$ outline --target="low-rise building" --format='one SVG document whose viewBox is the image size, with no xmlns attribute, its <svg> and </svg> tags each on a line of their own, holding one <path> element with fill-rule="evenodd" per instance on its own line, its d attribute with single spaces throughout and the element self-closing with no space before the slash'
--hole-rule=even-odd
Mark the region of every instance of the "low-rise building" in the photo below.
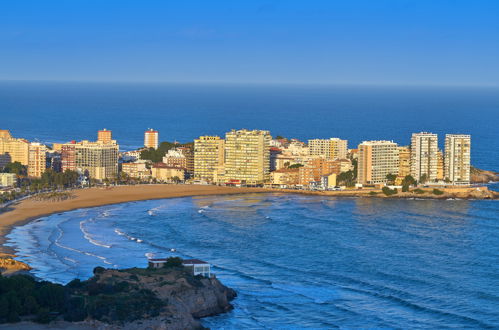
<svg viewBox="0 0 499 330">
<path fill-rule="evenodd" d="M 310 185 L 313 183 L 321 182 L 321 176 L 332 174 L 332 173 L 339 174 L 341 173 L 341 161 L 332 160 L 321 158 L 317 158 L 307 162 L 305 166 L 299 168 L 299 184 L 304 185 Z"/>
<path fill-rule="evenodd" d="M 162 162 L 169 166 L 182 168 L 187 169 L 187 158 L 179 151 L 174 149 L 170 149 L 165 155 L 162 160 Z"/>
<path fill-rule="evenodd" d="M 290 186 L 295 185 L 299 183 L 299 168 L 291 169 L 284 168 L 282 169 L 271 172 L 271 183 L 272 185 L 276 185 L 283 186 L 283 185 Z"/>
<path fill-rule="evenodd" d="M 3 187 L 11 187 L 15 185 L 17 181 L 17 177 L 16 174 L 12 173 L 0 173 L 0 186 Z"/>
<path fill-rule="evenodd" d="M 183 260 L 182 264 L 183 266 L 191 269 L 194 276 L 200 275 L 206 277 L 211 277 L 211 265 L 208 263 L 204 261 L 197 259 L 185 259 L 187 260 Z"/>
<path fill-rule="evenodd" d="M 185 180 L 185 169 L 177 167 L 169 166 L 163 163 L 156 163 L 152 165 L 151 171 L 152 177 L 159 181 L 166 182 L 172 182 L 176 180 L 183 181 Z"/>
<path fill-rule="evenodd" d="M 151 170 L 147 168 L 146 163 L 145 161 L 137 161 L 139 162 L 123 163 L 122 166 L 122 172 L 128 175 L 129 177 L 138 179 L 142 180 L 146 180 L 150 178 L 151 176 Z"/>
</svg>

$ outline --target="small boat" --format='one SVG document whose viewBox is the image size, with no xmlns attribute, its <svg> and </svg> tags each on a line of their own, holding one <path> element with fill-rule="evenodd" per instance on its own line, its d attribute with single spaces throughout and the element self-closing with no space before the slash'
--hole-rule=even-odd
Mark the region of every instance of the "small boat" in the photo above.
<svg viewBox="0 0 499 330">
<path fill-rule="evenodd" d="M 176 252 L 176 249 L 172 248 L 171 247 L 170 252 Z"/>
<path fill-rule="evenodd" d="M 151 217 L 152 216 L 154 215 L 153 211 L 149 210 L 148 213 Z"/>
</svg>

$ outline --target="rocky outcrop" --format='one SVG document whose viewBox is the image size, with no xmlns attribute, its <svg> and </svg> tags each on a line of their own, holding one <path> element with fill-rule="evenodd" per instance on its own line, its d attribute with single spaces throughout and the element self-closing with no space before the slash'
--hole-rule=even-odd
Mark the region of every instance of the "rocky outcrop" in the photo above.
<svg viewBox="0 0 499 330">
<path fill-rule="evenodd" d="M 109 315 L 105 315 L 99 320 L 124 329 L 146 328 L 151 329 L 189 329 L 202 328 L 199 318 L 211 316 L 229 311 L 234 307 L 229 303 L 236 295 L 235 291 L 225 286 L 216 277 L 208 278 L 191 275 L 188 270 L 180 268 L 150 269 L 133 268 L 124 270 L 107 269 L 97 274 L 90 281 L 94 286 L 109 287 L 126 286 L 130 293 L 148 291 L 162 303 L 157 313 L 147 313 L 135 320 L 122 322 L 113 318 L 115 311 L 110 310 Z"/>
<path fill-rule="evenodd" d="M 471 183 L 479 183 L 498 182 L 499 180 L 499 173 L 491 171 L 484 170 L 472 167 L 471 168 L 471 177 L 470 179 Z"/>
<path fill-rule="evenodd" d="M 8 275 L 31 270 L 31 267 L 24 263 L 16 260 L 11 256 L 9 255 L 3 255 L 1 256 L 0 257 L 0 273 L 3 275 Z"/>
</svg>

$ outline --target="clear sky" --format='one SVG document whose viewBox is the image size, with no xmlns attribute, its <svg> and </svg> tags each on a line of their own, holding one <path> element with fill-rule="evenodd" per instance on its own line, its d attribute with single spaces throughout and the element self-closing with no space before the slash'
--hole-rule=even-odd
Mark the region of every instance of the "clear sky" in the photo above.
<svg viewBox="0 0 499 330">
<path fill-rule="evenodd" d="M 197 82 L 279 83 L 467 85 L 499 85 L 499 0 L 299 0 L 229 0 L 225 1 L 207 0 L 138 0 L 134 1 L 118 0 L 1 0 L 0 5 L 0 79 Z"/>
</svg>

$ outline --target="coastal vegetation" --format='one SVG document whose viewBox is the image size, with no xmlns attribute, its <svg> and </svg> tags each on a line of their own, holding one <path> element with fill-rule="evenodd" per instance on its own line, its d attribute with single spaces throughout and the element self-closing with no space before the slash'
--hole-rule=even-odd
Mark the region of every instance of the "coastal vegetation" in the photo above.
<svg viewBox="0 0 499 330">
<path fill-rule="evenodd" d="M 388 187 L 386 186 L 382 188 L 382 192 L 387 196 L 391 196 L 397 194 L 398 192 L 397 188 L 391 189 Z"/>
<path fill-rule="evenodd" d="M 232 308 L 228 301 L 235 297 L 235 292 L 224 286 L 216 279 L 193 275 L 189 269 L 182 266 L 182 258 L 169 258 L 164 268 L 136 268 L 117 270 L 98 267 L 94 268 L 94 276 L 84 282 L 77 278 L 65 285 L 42 281 L 38 281 L 27 275 L 0 276 L 0 323 L 14 323 L 24 320 L 42 323 L 48 323 L 54 320 L 62 320 L 70 322 L 78 322 L 86 320 L 96 320 L 104 323 L 121 325 L 139 320 L 155 318 L 159 316 L 172 322 L 191 325 L 198 325 L 196 318 L 224 312 Z M 197 302 L 191 304 L 191 300 Z"/>
<path fill-rule="evenodd" d="M 154 163 L 161 162 L 163 158 L 169 150 L 179 147 L 188 147 L 193 148 L 193 142 L 182 144 L 175 143 L 169 142 L 161 142 L 157 149 L 151 148 L 142 150 L 139 157 L 143 160 L 148 160 Z"/>
</svg>

